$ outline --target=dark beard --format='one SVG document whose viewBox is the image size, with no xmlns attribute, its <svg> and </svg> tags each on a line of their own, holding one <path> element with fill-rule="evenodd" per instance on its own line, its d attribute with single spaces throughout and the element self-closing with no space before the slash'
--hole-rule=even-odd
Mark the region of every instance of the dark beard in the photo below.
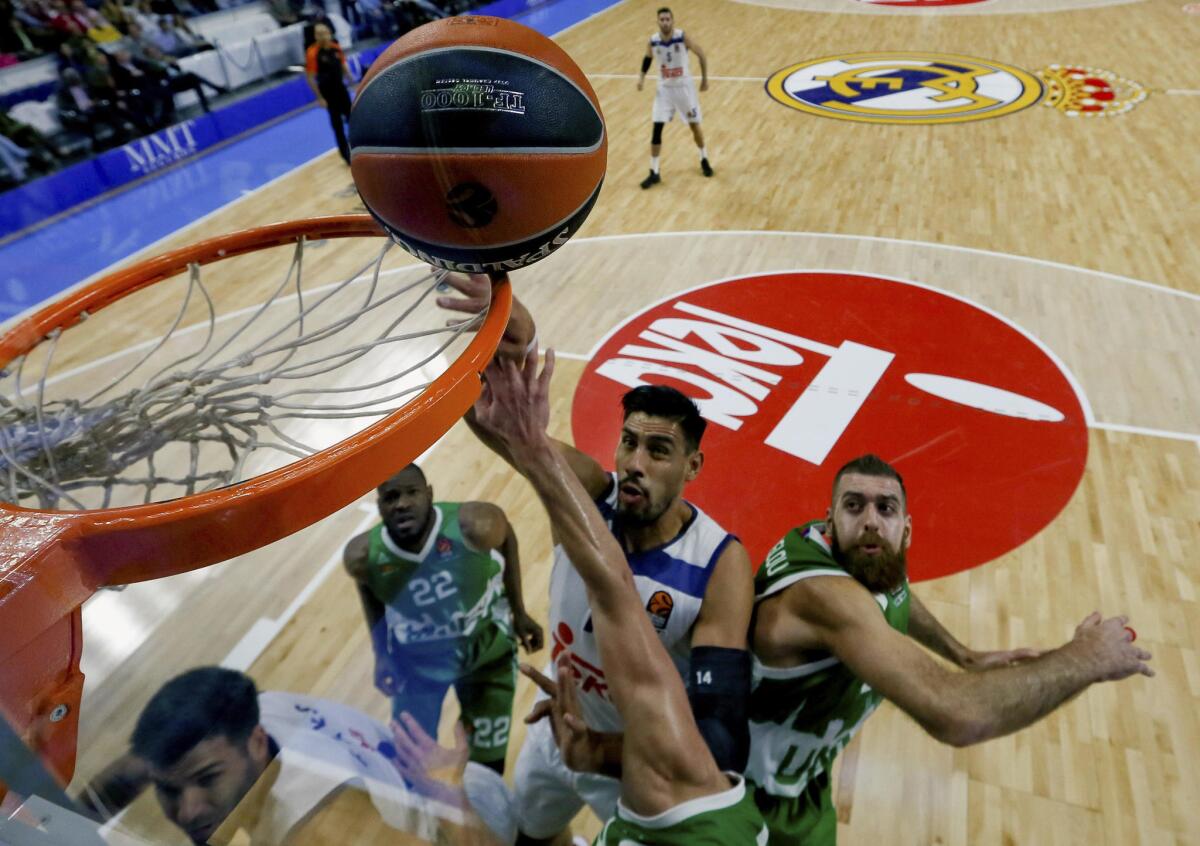
<svg viewBox="0 0 1200 846">
<path fill-rule="evenodd" d="M 637 513 L 624 510 L 618 500 L 616 507 L 616 514 L 619 525 L 630 528 L 643 528 L 656 522 L 666 511 L 665 507 L 656 511 L 652 510 L 653 506 L 648 503 L 647 510 Z"/>
<path fill-rule="evenodd" d="M 831 522 L 829 528 L 832 541 L 832 553 L 835 560 L 853 577 L 873 593 L 891 593 L 903 584 L 906 574 L 906 551 L 903 547 L 897 552 L 892 551 L 885 541 L 875 536 L 864 538 L 866 542 L 879 545 L 882 551 L 874 556 L 863 554 L 855 546 L 847 550 L 842 548 Z"/>
</svg>

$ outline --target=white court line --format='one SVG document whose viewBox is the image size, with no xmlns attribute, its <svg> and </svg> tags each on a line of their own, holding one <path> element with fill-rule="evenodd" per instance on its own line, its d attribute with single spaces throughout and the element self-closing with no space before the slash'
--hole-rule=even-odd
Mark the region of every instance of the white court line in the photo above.
<svg viewBox="0 0 1200 846">
<path fill-rule="evenodd" d="M 632 238 L 648 238 L 682 236 L 712 237 L 717 236 L 773 236 L 804 237 L 868 241 L 920 246 L 927 248 L 986 255 L 1011 260 L 1018 260 L 1071 271 L 1085 273 L 1108 280 L 1145 288 L 1180 297 L 1200 301 L 1200 294 L 1183 291 L 1163 285 L 1084 267 L 1038 258 L 978 248 L 880 236 L 777 230 L 681 230 L 675 231 L 632 233 L 574 238 L 565 245 L 563 249 L 569 248 L 571 244 Z"/>
<path fill-rule="evenodd" d="M 78 290 L 120 267 L 124 267 L 134 263 L 146 254 L 159 248 L 166 241 L 194 229 L 212 218 L 229 210 L 240 203 L 271 187 L 282 180 L 311 165 L 318 159 L 333 151 L 328 151 L 317 156 L 289 171 L 274 178 L 252 190 L 243 193 L 236 198 L 150 243 L 127 256 L 117 260 L 103 269 L 35 304 L 23 311 L 0 323 L 0 332 L 5 332 L 28 315 L 54 302 L 58 302 Z M 240 138 L 234 140 L 245 140 Z"/>
<path fill-rule="evenodd" d="M 1200 444 L 1200 434 L 1193 434 L 1121 424 L 1092 421 L 1091 428 L 1160 438 L 1190 441 Z"/>
<path fill-rule="evenodd" d="M 709 81 L 753 82 L 764 84 L 769 76 L 708 76 Z M 640 74 L 622 73 L 592 73 L 586 75 L 590 78 L 615 79 L 638 79 Z"/>
<path fill-rule="evenodd" d="M 619 2 L 614 3 L 564 28 L 554 33 L 551 37 L 554 38 L 558 37 L 585 23 L 589 22 L 611 10 L 624 5 L 628 0 L 619 0 Z"/>
<path fill-rule="evenodd" d="M 1200 89 L 1166 89 L 1162 92 L 1169 95 L 1200 96 Z"/>
<path fill-rule="evenodd" d="M 246 672 L 268 647 L 283 629 L 307 602 L 343 560 L 343 550 L 339 549 L 322 566 L 278 618 L 259 617 L 221 662 L 220 667 Z M 362 533 L 380 518 L 376 507 L 365 501 L 360 501 L 357 508 L 367 514 L 355 527 L 346 540 Z M 445 438 L 445 433 L 413 462 L 422 465 Z"/>
<path fill-rule="evenodd" d="M 343 552 L 340 548 L 322 566 L 278 618 L 259 617 L 219 665 L 225 668 L 246 672 L 302 607 L 342 562 Z M 357 536 L 379 519 L 376 511 L 372 509 L 360 522 L 349 537 Z"/>
</svg>

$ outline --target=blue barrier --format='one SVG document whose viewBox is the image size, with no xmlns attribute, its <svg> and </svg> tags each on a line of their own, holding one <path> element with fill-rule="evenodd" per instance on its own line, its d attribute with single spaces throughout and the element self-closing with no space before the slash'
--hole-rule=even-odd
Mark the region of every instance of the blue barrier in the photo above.
<svg viewBox="0 0 1200 846">
<path fill-rule="evenodd" d="M 90 159 L 0 194 L 0 239 L 16 233 L 88 201 L 127 186 L 176 164 L 193 158 L 221 143 L 242 135 L 313 102 L 314 97 L 304 78 L 295 78 L 215 111 L 179 123 L 142 137 Z M 379 46 L 350 55 L 347 60 L 366 68 L 385 47 Z"/>
</svg>

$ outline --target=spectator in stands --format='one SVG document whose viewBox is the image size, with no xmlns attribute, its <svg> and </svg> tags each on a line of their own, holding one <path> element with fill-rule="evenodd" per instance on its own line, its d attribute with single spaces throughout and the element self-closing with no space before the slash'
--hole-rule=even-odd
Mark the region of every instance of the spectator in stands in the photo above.
<svg viewBox="0 0 1200 846">
<path fill-rule="evenodd" d="M 38 51 L 30 34 L 26 32 L 25 27 L 18 13 L 18 9 L 12 0 L 0 0 L 0 53 L 12 55 L 21 60 L 35 56 Z"/>
<path fill-rule="evenodd" d="M 128 26 L 127 37 L 124 44 L 134 55 L 140 58 L 145 58 L 147 50 L 151 46 L 155 46 L 151 40 L 146 36 L 146 32 L 140 24 L 132 21 Z"/>
<path fill-rule="evenodd" d="M 47 170 L 58 164 L 63 155 L 43 134 L 33 127 L 14 119 L 6 113 L 0 112 L 0 134 L 29 151 L 32 158 L 37 162 L 44 162 Z"/>
<path fill-rule="evenodd" d="M 166 75 L 158 68 L 142 60 L 134 58 L 128 49 L 119 49 L 112 56 L 112 75 L 119 95 L 128 105 L 135 121 L 143 130 L 152 131 L 167 125 L 173 121 L 175 113 L 172 91 Z"/>
<path fill-rule="evenodd" d="M 100 149 L 105 141 L 121 143 L 131 135 L 124 111 L 114 100 L 108 99 L 105 91 L 89 87 L 75 68 L 68 68 L 62 71 L 56 98 L 60 123 L 67 129 L 86 133 L 96 149 Z M 102 127 L 108 127 L 112 132 L 107 137 L 98 131 Z"/>
<path fill-rule="evenodd" d="M 128 13 L 134 23 L 140 27 L 143 37 L 145 33 L 151 32 L 157 29 L 158 21 L 159 16 L 153 12 L 150 4 L 150 0 L 138 0 L 128 9 Z"/>
<path fill-rule="evenodd" d="M 5 137 L 0 135 L 0 189 L 5 190 L 24 181 L 27 175 L 27 163 L 29 156 L 29 152 Z"/>
<path fill-rule="evenodd" d="M 350 163 L 350 152 L 344 124 L 350 118 L 351 100 L 345 83 L 353 83 L 343 52 L 333 37 L 332 28 L 324 23 L 318 23 L 314 29 L 314 43 L 306 50 L 306 78 L 320 105 L 328 110 L 339 152 L 346 163 Z"/>
<path fill-rule="evenodd" d="M 97 44 L 109 44 L 120 40 L 122 35 L 113 24 L 99 12 L 87 6 L 84 0 L 71 0 L 71 14 L 77 20 L 86 22 L 86 36 Z"/>
<path fill-rule="evenodd" d="M 157 68 L 166 79 L 173 94 L 188 90 L 195 91 L 205 113 L 210 112 L 210 104 L 204 91 L 205 85 L 220 93 L 228 93 L 229 89 L 209 81 L 192 72 L 184 70 L 173 58 L 167 56 L 151 44 L 147 49 L 146 61 Z M 172 109 L 174 104 L 172 97 Z"/>
<path fill-rule="evenodd" d="M 104 0 L 99 9 L 100 13 L 118 29 L 122 34 L 127 34 L 129 25 L 133 20 L 126 7 L 122 5 L 116 0 Z"/>
<path fill-rule="evenodd" d="M 172 24 L 175 35 L 188 51 L 187 55 L 213 49 L 213 45 L 192 29 L 183 15 L 176 14 L 172 18 Z"/>
<path fill-rule="evenodd" d="M 172 26 L 170 17 L 160 15 L 156 27 L 146 33 L 146 41 L 156 46 L 166 54 L 178 57 L 186 54 L 186 47 L 176 34 Z"/>
<path fill-rule="evenodd" d="M 89 23 L 87 19 L 79 17 L 73 13 L 64 0 L 50 0 L 50 10 L 49 25 L 62 39 L 86 38 Z"/>
<path fill-rule="evenodd" d="M 300 18 L 299 9 L 292 4 L 291 0 L 267 0 L 267 8 L 269 13 L 282 28 L 299 22 Z"/>
</svg>

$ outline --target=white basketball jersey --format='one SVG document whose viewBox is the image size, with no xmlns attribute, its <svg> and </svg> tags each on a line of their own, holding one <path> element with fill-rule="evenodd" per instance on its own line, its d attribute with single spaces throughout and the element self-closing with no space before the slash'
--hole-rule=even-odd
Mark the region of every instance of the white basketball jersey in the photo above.
<svg viewBox="0 0 1200 846">
<path fill-rule="evenodd" d="M 724 548 L 734 538 L 697 507 L 688 503 L 694 514 L 676 538 L 661 547 L 626 555 L 638 592 L 649 617 L 681 675 L 686 675 L 690 654 L 691 631 L 700 610 L 710 576 Z M 579 683 L 581 705 L 588 725 L 600 731 L 619 731 L 623 723 L 609 695 L 592 621 L 585 585 L 560 544 L 555 546 L 550 589 L 550 630 L 553 644 L 551 667 L 562 652 L 569 652 Z M 615 474 L 610 474 L 609 491 L 596 503 L 608 526 L 613 527 L 618 492 Z"/>
<path fill-rule="evenodd" d="M 464 822 L 462 811 L 410 791 L 392 761 L 396 755 L 390 730 L 385 725 L 350 707 L 314 697 L 280 692 L 266 692 L 259 694 L 260 722 L 279 747 L 280 771 L 255 831 L 266 842 L 282 842 L 291 829 L 321 804 L 324 799 L 345 785 L 365 790 L 386 824 L 433 842 L 443 819 L 459 826 Z M 508 844 L 515 839 L 516 825 L 511 808 L 511 794 L 496 772 L 473 762 L 468 764 L 462 783 L 469 802 L 490 829 Z"/>
<path fill-rule="evenodd" d="M 657 32 L 649 39 L 654 58 L 659 67 L 659 85 L 675 87 L 689 84 L 692 79 L 690 68 L 688 51 L 684 43 L 684 34 L 682 29 L 675 29 L 669 39 L 663 39 L 661 32 Z"/>
</svg>

